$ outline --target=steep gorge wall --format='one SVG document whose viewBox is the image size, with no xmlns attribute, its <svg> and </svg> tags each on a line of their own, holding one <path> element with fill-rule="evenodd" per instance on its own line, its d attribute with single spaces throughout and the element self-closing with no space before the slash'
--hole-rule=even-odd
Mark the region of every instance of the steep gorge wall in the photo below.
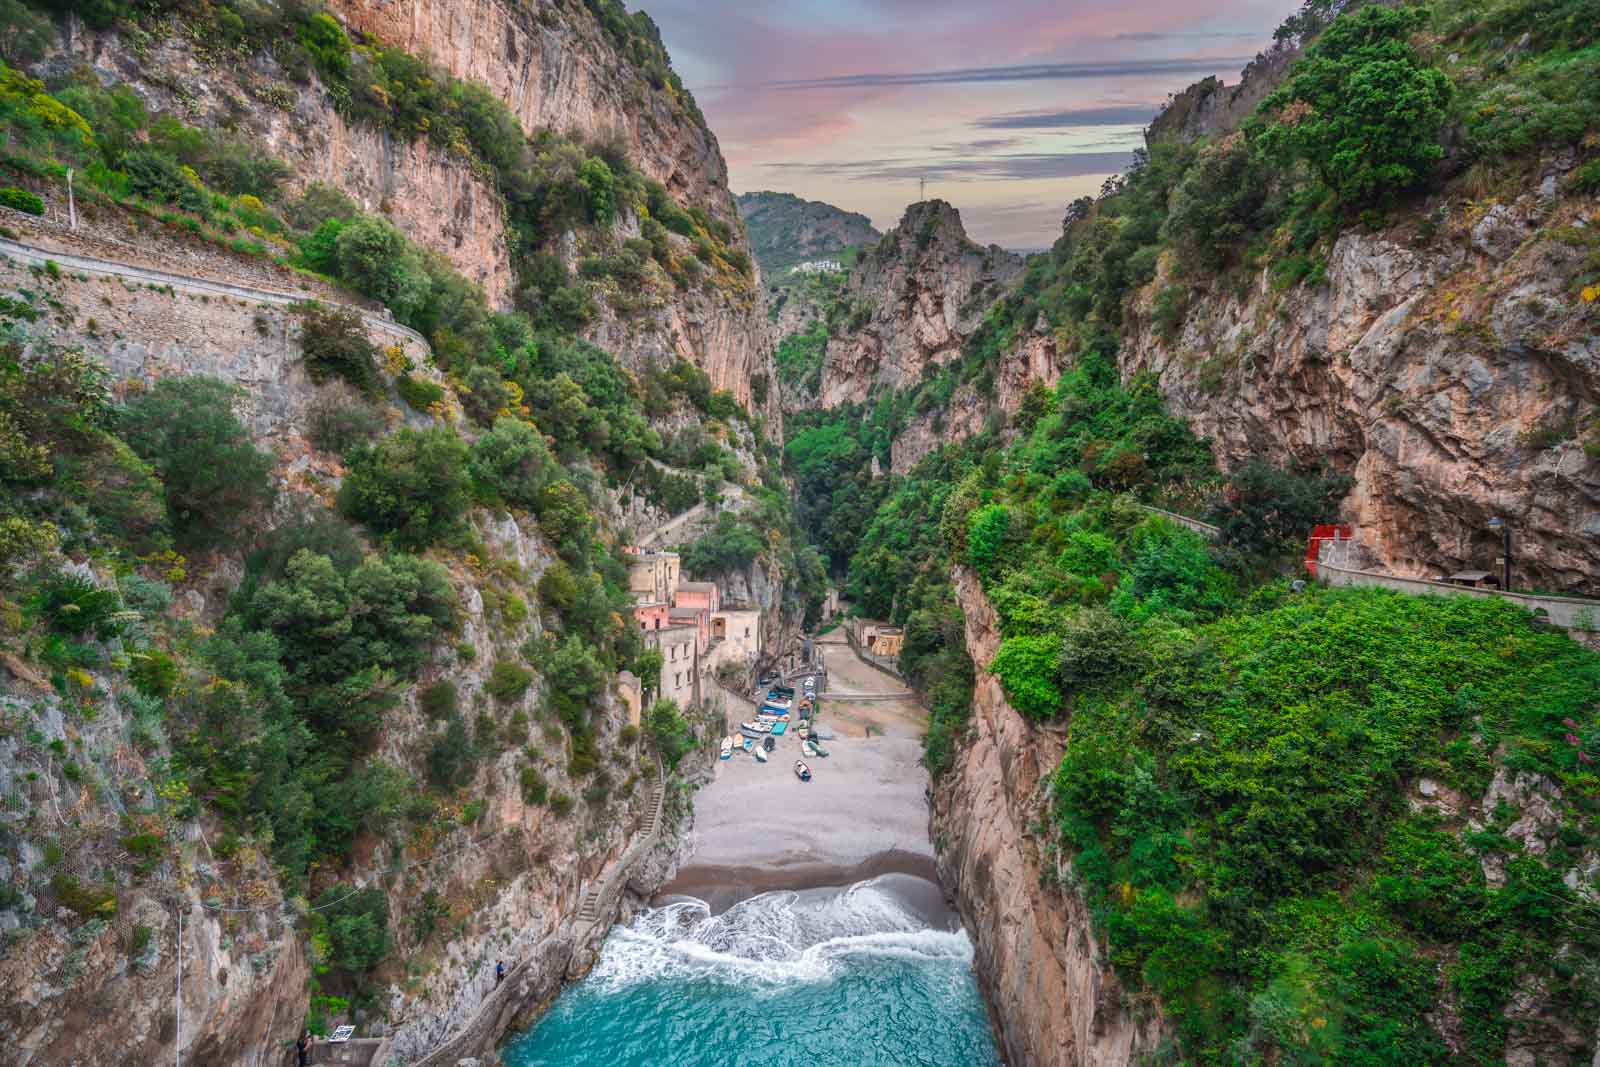
<svg viewBox="0 0 1600 1067">
<path fill-rule="evenodd" d="M 57 75 L 85 65 L 103 80 L 132 85 L 152 110 L 171 112 L 199 125 L 240 126 L 290 165 L 292 190 L 317 181 L 337 188 L 370 212 L 385 214 L 413 240 L 444 255 L 461 274 L 483 287 L 491 307 L 509 308 L 515 287 L 504 204 L 493 184 L 467 160 L 421 139 L 410 143 L 369 125 L 346 122 L 320 83 L 296 84 L 268 57 L 225 70 L 203 61 L 180 33 L 134 45 L 114 32 L 91 32 L 72 20 L 60 50 L 38 68 Z M 544 128 L 595 136 L 622 135 L 634 163 L 686 205 L 697 205 L 735 226 L 735 248 L 749 251 L 727 184 L 727 173 L 716 140 L 702 124 L 673 105 L 618 51 L 581 4 L 545 3 L 533 9 L 491 0 L 463 6 L 422 2 L 399 4 L 334 3 L 330 8 L 353 30 L 433 59 L 456 77 L 485 84 L 510 107 L 530 133 Z M 648 307 L 623 313 L 602 298 L 600 314 L 585 335 L 633 368 L 655 359 L 683 358 L 707 372 L 714 388 L 731 392 L 743 406 L 777 417 L 776 389 L 764 407 L 754 401 L 751 382 L 761 376 L 775 380 L 760 286 L 730 291 L 710 284 L 665 294 Z M 615 237 L 637 237 L 637 220 L 623 219 Z"/>
<path fill-rule="evenodd" d="M 1426 231 L 1417 212 L 1384 231 L 1346 231 L 1329 254 L 1325 283 L 1278 292 L 1263 269 L 1241 294 L 1213 288 L 1192 299 L 1180 332 L 1168 338 L 1150 324 L 1151 304 L 1168 279 L 1159 278 L 1146 289 L 1120 353 L 1123 373 L 1155 372 L 1173 412 L 1190 418 L 1197 432 L 1214 440 L 1219 459 L 1229 469 L 1259 458 L 1312 466 L 1325 460 L 1356 478 L 1343 510 L 1379 563 L 1401 574 L 1435 576 L 1461 569 L 1490 569 L 1501 549 L 1488 520 L 1500 515 L 1513 527 L 1516 584 L 1600 596 L 1600 457 L 1590 438 L 1600 414 L 1600 307 L 1584 303 L 1571 284 L 1600 217 L 1600 197 L 1563 195 L 1572 158 L 1547 159 L 1542 176 L 1519 193 L 1486 202 L 1446 197 L 1434 205 Z"/>
<path fill-rule="evenodd" d="M 1048 782 L 1066 747 L 1060 731 L 1031 724 L 1007 702 L 998 679 L 986 671 L 1000 644 L 999 624 L 975 574 L 959 566 L 954 573 L 956 597 L 964 615 L 966 645 L 978 671 L 970 727 L 953 766 L 937 783 L 932 821 L 940 880 L 956 901 L 976 948 L 975 969 L 1001 1035 L 1008 1061 L 1021 1067 L 1128 1067 L 1159 1046 L 1165 1033 L 1156 1008 L 1137 1015 L 1129 1010 L 1120 981 L 1103 957 L 1082 899 L 1064 884 L 1065 873 L 1053 857 L 1042 854 L 1035 823 L 1049 819 Z"/>
<path fill-rule="evenodd" d="M 482 286 L 492 306 L 506 306 L 514 287 L 503 203 L 494 189 L 464 159 L 446 154 L 424 140 L 406 143 L 375 127 L 345 122 L 325 89 L 317 82 L 294 87 L 269 58 L 226 70 L 203 61 L 180 34 L 135 46 L 114 31 L 92 32 L 70 19 L 59 50 L 37 68 L 41 74 L 62 74 L 85 66 L 103 81 L 125 83 L 137 91 L 151 111 L 172 113 L 201 126 L 238 125 L 288 164 L 292 173 L 287 186 L 296 191 L 315 181 L 340 189 L 366 211 L 385 214 L 413 240 L 446 256 L 461 274 Z"/>
<path fill-rule="evenodd" d="M 115 916 L 83 923 L 64 912 L 48 917 L 0 960 L 0 1027 L 21 1064 L 105 1067 L 169 1061 L 180 1038 L 175 1001 L 177 913 L 183 913 L 182 1049 L 185 1062 L 275 1066 L 300 1026 L 310 968 L 297 908 L 279 897 L 270 867 L 254 848 L 226 857 L 219 847 L 220 827 L 204 816 L 175 826 L 176 857 L 120 888 Z M 487 757 L 468 794 L 487 803 L 470 825 L 447 809 L 395 855 L 377 840 L 359 839 L 343 880 L 386 887 L 392 934 L 411 973 L 394 961 L 378 976 L 383 1018 L 364 1021 L 363 1034 L 390 1034 L 396 1054 L 409 1063 L 466 1021 L 493 987 L 494 961 L 519 962 L 546 939 L 566 937 L 584 886 L 619 859 L 643 816 L 654 764 L 641 753 L 614 772 L 627 782 L 605 807 L 564 817 L 523 799 L 518 776 L 528 757 L 519 744 Z M 30 293 L 53 310 L 28 328 L 34 343 L 79 346 L 104 358 L 119 393 L 177 374 L 206 374 L 243 387 L 241 415 L 259 444 L 277 453 L 279 484 L 301 495 L 330 498 L 342 473 L 337 458 L 317 452 L 306 437 L 307 413 L 320 394 L 300 360 L 294 315 L 281 307 L 62 272 L 33 271 L 7 260 L 0 264 L 0 289 Z M 21 862 L 35 870 L 50 862 L 33 831 L 11 817 L 35 811 L 76 868 L 131 872 L 134 859 L 105 843 L 127 833 L 123 813 L 151 804 L 152 770 L 142 748 L 129 742 L 132 725 L 115 672 L 94 677 L 107 702 L 91 720 L 59 701 L 46 680 L 8 662 L 0 668 L 0 795 L 27 803 L 7 806 L 0 833 L 17 838 Z M 491 714 L 497 729 L 511 730 L 520 714 L 525 738 L 541 704 L 541 682 L 511 704 L 490 701 L 485 690 L 493 664 L 544 632 L 537 615 L 514 623 L 497 607 L 509 590 L 489 571 L 445 556 L 461 609 L 457 640 L 478 650 L 470 660 L 441 649 L 427 675 L 387 714 L 378 755 L 417 774 L 438 725 L 420 710 L 416 693 L 434 678 L 453 682 L 463 708 Z M 556 554 L 530 517 L 479 517 L 476 531 L 498 573 L 521 573 L 524 594 Z M 172 610 L 198 628 L 216 625 L 243 571 L 236 554 L 191 559 Z M 86 774 L 82 790 L 57 795 L 54 771 L 19 757 L 20 723 L 71 752 Z M 426 888 L 449 907 L 446 935 L 418 945 L 410 923 Z M 596 712 L 602 747 L 618 752 L 627 709 L 609 692 Z M 559 761 L 540 760 L 551 791 L 581 793 Z M 558 982 L 566 967 L 559 953 L 549 956 L 546 983 Z M 408 344 L 402 348 L 428 375 L 425 349 Z M 149 929 L 146 951 L 131 959 L 138 927 Z M 394 335 L 372 330 L 374 343 L 394 344 Z"/>
</svg>

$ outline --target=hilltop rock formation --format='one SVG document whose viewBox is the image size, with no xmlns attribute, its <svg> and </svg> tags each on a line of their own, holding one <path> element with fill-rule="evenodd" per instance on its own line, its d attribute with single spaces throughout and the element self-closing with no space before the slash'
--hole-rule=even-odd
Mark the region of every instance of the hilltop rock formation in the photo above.
<svg viewBox="0 0 1600 1067">
<path fill-rule="evenodd" d="M 914 386 L 927 371 L 954 360 L 990 305 L 1023 274 L 1023 258 L 993 245 L 985 249 L 968 240 L 958 211 L 945 201 L 934 200 L 910 206 L 900 224 L 860 259 L 841 296 L 845 327 L 828 345 L 819 400 L 822 408 L 863 402 L 880 392 Z"/>
</svg>

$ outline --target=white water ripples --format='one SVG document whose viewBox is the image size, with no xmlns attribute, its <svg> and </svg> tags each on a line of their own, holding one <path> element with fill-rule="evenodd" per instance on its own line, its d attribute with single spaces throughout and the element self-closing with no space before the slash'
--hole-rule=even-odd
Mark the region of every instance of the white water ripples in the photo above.
<svg viewBox="0 0 1600 1067">
<path fill-rule="evenodd" d="M 867 958 L 970 964 L 974 950 L 965 932 L 931 929 L 879 880 L 872 880 L 837 891 L 773 892 L 749 898 L 717 916 L 701 901 L 678 902 L 647 911 L 611 934 L 589 979 L 602 988 L 613 989 L 664 979 L 719 980 L 747 985 L 752 993 L 774 992 L 798 983 L 827 981 L 835 976 L 843 961 Z"/>
</svg>

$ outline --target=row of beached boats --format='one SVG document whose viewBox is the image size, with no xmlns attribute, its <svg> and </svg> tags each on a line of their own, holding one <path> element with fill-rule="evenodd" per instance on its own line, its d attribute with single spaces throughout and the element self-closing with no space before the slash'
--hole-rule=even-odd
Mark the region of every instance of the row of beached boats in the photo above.
<svg viewBox="0 0 1600 1067">
<path fill-rule="evenodd" d="M 740 723 L 740 736 L 729 735 L 721 740 L 720 759 L 729 760 L 736 751 L 747 751 L 759 762 L 765 763 L 775 748 L 774 738 L 785 734 L 794 720 L 792 714 L 799 714 L 799 724 L 796 731 L 804 755 L 811 758 L 825 758 L 830 754 L 817 743 L 811 722 L 815 707 L 815 682 L 808 678 L 805 683 L 805 695 L 797 704 L 794 689 L 783 686 L 773 686 L 766 695 L 760 711 L 753 719 Z M 811 770 L 803 761 L 796 760 L 795 773 L 803 781 L 811 781 Z"/>
</svg>

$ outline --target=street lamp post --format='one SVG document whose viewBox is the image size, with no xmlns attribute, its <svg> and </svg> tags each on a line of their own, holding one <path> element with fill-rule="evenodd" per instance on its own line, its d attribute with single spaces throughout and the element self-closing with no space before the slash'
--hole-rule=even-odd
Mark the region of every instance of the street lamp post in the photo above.
<svg viewBox="0 0 1600 1067">
<path fill-rule="evenodd" d="M 1502 565 L 1501 588 L 1508 593 L 1511 589 L 1512 559 L 1512 551 L 1511 532 L 1509 524 L 1496 515 L 1490 521 L 1488 525 L 1489 529 L 1500 534 L 1502 538 Z"/>
</svg>

